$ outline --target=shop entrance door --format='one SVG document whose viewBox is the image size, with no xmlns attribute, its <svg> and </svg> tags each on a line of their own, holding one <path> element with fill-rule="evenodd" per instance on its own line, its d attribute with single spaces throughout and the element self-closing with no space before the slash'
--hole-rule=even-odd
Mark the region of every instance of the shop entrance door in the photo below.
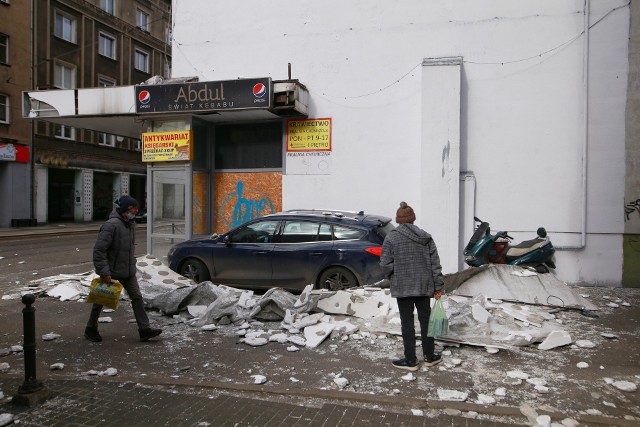
<svg viewBox="0 0 640 427">
<path fill-rule="evenodd" d="M 190 239 L 192 235 L 192 194 L 191 167 L 189 163 L 184 165 L 158 166 L 148 166 L 148 173 L 147 192 L 148 196 L 147 211 L 147 246 L 149 253 L 155 256 L 165 264 L 167 264 L 167 254 L 172 245 Z"/>
</svg>

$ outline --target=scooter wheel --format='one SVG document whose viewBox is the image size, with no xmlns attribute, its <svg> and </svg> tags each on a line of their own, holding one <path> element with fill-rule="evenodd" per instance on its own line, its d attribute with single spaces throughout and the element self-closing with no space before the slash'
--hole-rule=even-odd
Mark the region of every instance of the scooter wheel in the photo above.
<svg viewBox="0 0 640 427">
<path fill-rule="evenodd" d="M 536 265 L 535 268 L 536 272 L 540 274 L 548 273 L 549 271 L 549 270 L 545 265 L 541 264 L 540 265 Z"/>
</svg>

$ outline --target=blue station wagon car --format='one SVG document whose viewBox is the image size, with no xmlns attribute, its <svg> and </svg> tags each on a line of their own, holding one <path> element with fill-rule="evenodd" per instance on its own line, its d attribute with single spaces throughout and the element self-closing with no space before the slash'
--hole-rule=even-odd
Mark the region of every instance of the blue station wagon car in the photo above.
<svg viewBox="0 0 640 427">
<path fill-rule="evenodd" d="M 216 283 L 239 287 L 258 288 L 278 287 L 300 291 L 310 284 L 318 288 L 335 290 L 380 282 L 384 277 L 378 263 L 384 238 L 394 227 L 390 218 L 358 212 L 307 210 L 293 210 L 276 214 L 267 215 L 248 222 L 222 235 L 214 235 L 207 239 L 193 239 L 177 244 L 171 248 L 168 255 L 169 267 L 174 271 L 199 283 L 208 280 Z"/>
</svg>

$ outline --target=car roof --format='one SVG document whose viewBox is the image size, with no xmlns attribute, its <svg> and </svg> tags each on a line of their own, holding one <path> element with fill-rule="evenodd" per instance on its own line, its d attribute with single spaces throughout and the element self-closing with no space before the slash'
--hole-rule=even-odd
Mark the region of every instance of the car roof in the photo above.
<svg viewBox="0 0 640 427">
<path fill-rule="evenodd" d="M 307 217 L 310 219 L 318 219 L 322 218 L 327 219 L 331 219 L 337 222 L 345 221 L 346 222 L 354 222 L 362 224 L 374 225 L 385 224 L 391 221 L 391 218 L 379 215 L 367 214 L 363 211 L 358 212 L 330 209 L 294 209 L 266 216 L 276 216 Z"/>
</svg>

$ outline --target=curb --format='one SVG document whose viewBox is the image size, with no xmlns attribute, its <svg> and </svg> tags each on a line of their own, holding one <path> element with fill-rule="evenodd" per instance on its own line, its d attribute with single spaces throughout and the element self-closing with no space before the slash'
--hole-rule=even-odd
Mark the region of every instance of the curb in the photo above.
<svg viewBox="0 0 640 427">
<path fill-rule="evenodd" d="M 101 377 L 97 376 L 83 377 L 74 376 L 43 380 L 52 382 L 84 379 L 95 382 L 130 383 L 153 386 L 212 389 L 235 393 L 239 392 L 265 396 L 290 398 L 317 399 L 331 401 L 339 401 L 343 404 L 348 405 L 355 403 L 382 405 L 391 408 L 407 410 L 413 409 L 434 410 L 454 409 L 463 412 L 475 412 L 488 416 L 517 418 L 526 423 L 527 419 L 519 407 L 477 404 L 468 402 L 429 400 L 407 397 L 383 395 L 364 394 L 355 392 L 338 390 L 300 389 L 295 390 L 279 386 L 267 387 L 260 385 L 232 383 L 212 381 L 199 381 L 183 379 L 156 379 L 133 377 Z M 538 415 L 547 415 L 556 420 L 561 420 L 565 418 L 572 418 L 583 424 L 594 425 L 630 427 L 637 427 L 637 421 L 587 414 L 557 412 L 536 408 Z M 11 375 L 4 377 L 19 381 L 18 377 Z"/>
</svg>

